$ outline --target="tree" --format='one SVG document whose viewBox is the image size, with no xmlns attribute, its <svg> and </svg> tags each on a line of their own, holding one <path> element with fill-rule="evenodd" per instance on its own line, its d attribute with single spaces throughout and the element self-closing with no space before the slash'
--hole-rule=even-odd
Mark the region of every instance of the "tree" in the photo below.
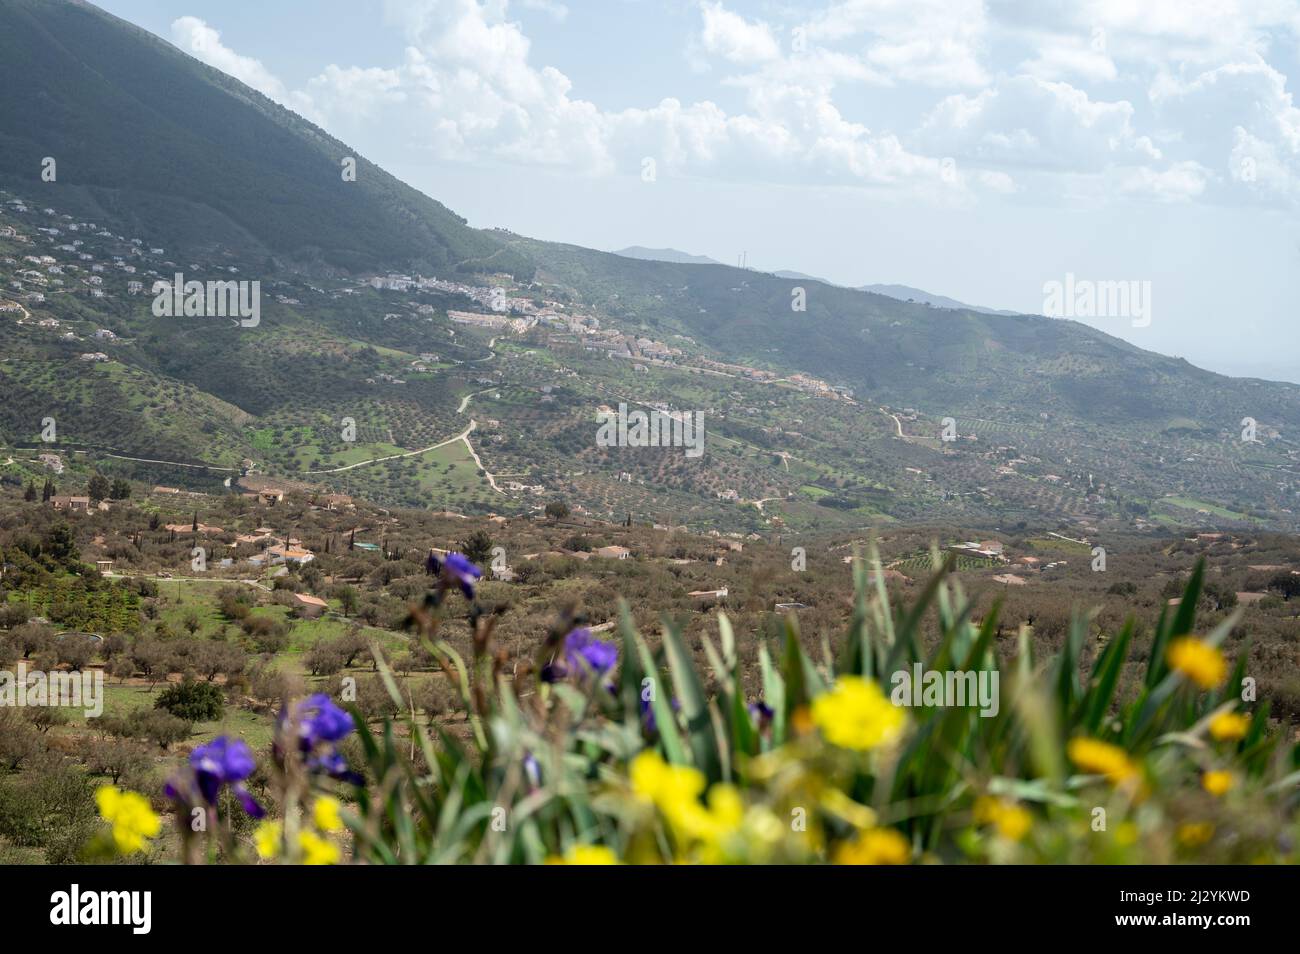
<svg viewBox="0 0 1300 954">
<path fill-rule="evenodd" d="M 11 632 L 9 639 L 10 643 L 24 659 L 30 659 L 33 655 L 46 649 L 50 646 L 53 640 L 53 632 L 50 627 L 39 623 L 25 623 L 15 627 Z"/>
<path fill-rule="evenodd" d="M 44 485 L 42 493 L 42 502 L 48 502 L 55 494 L 57 489 L 51 480 L 47 478 Z"/>
<path fill-rule="evenodd" d="M 337 674 L 344 668 L 345 658 L 344 654 L 340 648 L 330 643 L 324 642 L 318 642 L 305 655 L 303 662 L 312 676 L 328 676 Z"/>
<path fill-rule="evenodd" d="M 17 770 L 23 762 L 38 755 L 43 748 L 39 733 L 19 708 L 6 706 L 0 708 L 0 768 L 5 768 L 11 771 Z"/>
<path fill-rule="evenodd" d="M 334 641 L 334 646 L 343 657 L 345 668 L 353 666 L 357 658 L 367 652 L 370 647 L 370 643 L 361 633 L 359 628 L 352 628 L 345 634 Z"/>
<path fill-rule="evenodd" d="M 46 541 L 46 548 L 53 558 L 60 563 L 66 565 L 80 561 L 80 556 L 72 529 L 66 524 L 60 524 L 49 531 Z"/>
<path fill-rule="evenodd" d="M 209 641 L 197 642 L 191 652 L 189 660 L 195 671 L 206 678 L 208 682 L 213 682 L 218 674 L 224 673 L 229 677 L 236 675 L 244 669 L 247 661 L 244 649 L 234 644 Z"/>
<path fill-rule="evenodd" d="M 24 492 L 24 500 L 27 502 L 33 502 L 36 500 L 37 492 L 34 485 L 34 482 L 29 481 Z"/>
<path fill-rule="evenodd" d="M 1283 596 L 1284 600 L 1289 601 L 1292 597 L 1300 595 L 1300 576 L 1287 572 L 1281 572 L 1274 576 L 1268 584 L 1269 588 Z"/>
<path fill-rule="evenodd" d="M 103 739 L 90 744 L 86 756 L 86 767 L 91 773 L 108 776 L 114 785 L 118 785 L 124 777 L 143 778 L 153 766 L 153 760 L 146 748 L 134 742 Z"/>
<path fill-rule="evenodd" d="M 345 615 L 351 615 L 356 611 L 360 600 L 358 592 L 353 586 L 341 586 L 334 589 L 334 595 L 340 602 L 341 607 Z"/>
<path fill-rule="evenodd" d="M 151 690 L 159 680 L 166 676 L 171 663 L 171 652 L 164 644 L 155 641 L 142 639 L 137 641 L 131 652 L 131 660 L 136 668 L 149 682 Z"/>
<path fill-rule="evenodd" d="M 135 666 L 128 656 L 124 655 L 113 660 L 109 668 L 110 674 L 119 680 L 119 684 L 123 683 L 135 674 Z"/>
<path fill-rule="evenodd" d="M 50 729 L 68 722 L 70 718 L 66 710 L 56 706 L 39 706 L 28 710 L 28 718 L 32 725 L 40 734 L 45 735 Z"/>
<path fill-rule="evenodd" d="M 81 672 L 94 656 L 96 644 L 90 637 L 76 634 L 69 634 L 64 636 L 57 641 L 57 656 L 60 662 L 67 664 L 71 671 Z"/>
<path fill-rule="evenodd" d="M 191 722 L 203 722 L 214 721 L 221 718 L 224 708 L 224 702 L 221 688 L 210 682 L 201 682 L 188 679 L 180 683 L 169 686 L 160 693 L 155 703 L 155 709 L 163 710 L 178 718 Z"/>
<path fill-rule="evenodd" d="M 478 529 L 460 543 L 461 552 L 472 562 L 481 567 L 487 564 L 490 560 L 493 547 L 493 540 L 486 530 Z"/>
<path fill-rule="evenodd" d="M 125 480 L 120 478 L 114 480 L 111 486 L 110 493 L 111 500 L 122 500 L 129 499 L 131 492 L 130 484 Z"/>
<path fill-rule="evenodd" d="M 552 522 L 568 517 L 570 513 L 570 509 L 566 503 L 558 501 L 548 503 L 545 507 L 545 514 Z"/>
<path fill-rule="evenodd" d="M 165 749 L 170 745 L 188 738 L 193 730 L 192 724 L 165 711 L 154 709 L 137 709 L 124 717 L 104 716 L 93 721 L 99 729 L 109 734 L 123 738 L 149 739 Z"/>
<path fill-rule="evenodd" d="M 111 485 L 106 477 L 98 473 L 94 473 L 91 477 L 88 483 L 87 493 L 90 498 L 95 501 L 101 501 L 110 497 Z"/>
</svg>

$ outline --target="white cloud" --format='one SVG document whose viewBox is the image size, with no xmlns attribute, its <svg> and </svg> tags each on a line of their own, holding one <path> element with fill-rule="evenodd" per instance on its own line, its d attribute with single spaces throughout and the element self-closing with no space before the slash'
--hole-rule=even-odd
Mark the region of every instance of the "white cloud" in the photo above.
<svg viewBox="0 0 1300 954">
<path fill-rule="evenodd" d="M 1258 193 L 1261 197 L 1278 196 L 1300 197 L 1300 109 L 1295 106 L 1284 75 L 1257 56 L 1252 61 L 1231 63 L 1200 73 L 1189 80 L 1163 73 L 1151 86 L 1150 97 L 1162 119 L 1184 130 L 1185 147 L 1201 161 L 1223 172 L 1224 180 Z"/>
<path fill-rule="evenodd" d="M 973 95 L 955 94 L 945 98 L 923 121 L 916 138 L 927 150 L 986 162 L 1080 171 L 1095 171 L 1115 162 L 1143 162 L 1161 158 L 1149 137 L 1138 135 L 1133 128 L 1134 107 L 1128 101 L 1094 101 L 1082 90 L 1063 82 L 1051 82 L 1024 75 L 1002 78 L 992 87 Z"/>
<path fill-rule="evenodd" d="M 764 23 L 751 23 L 739 15 L 725 9 L 721 2 L 709 2 L 700 3 L 703 22 L 700 37 L 700 45 L 705 53 L 722 57 L 732 63 L 745 64 L 759 63 L 773 60 L 780 56 L 780 47 L 770 27 Z"/>
<path fill-rule="evenodd" d="M 745 90 L 746 112 L 729 113 L 709 99 L 688 104 L 669 97 L 652 106 L 605 110 L 574 96 L 569 78 L 555 67 L 531 65 L 531 45 L 519 24 L 506 19 L 506 5 L 462 0 L 395 5 L 389 11 L 410 42 L 404 64 L 385 70 L 330 67 L 309 83 L 310 96 L 320 111 L 343 124 L 357 120 L 404 122 L 428 149 L 440 157 L 467 160 L 489 157 L 514 162 L 557 166 L 591 174 L 635 173 L 646 156 L 655 159 L 660 174 L 708 174 L 755 180 L 803 179 L 909 186 L 951 193 L 967 186 L 942 179 L 939 160 L 909 153 L 895 135 L 879 134 L 844 118 L 832 100 L 834 84 L 843 80 L 882 81 L 861 59 L 824 50 L 784 58 L 771 27 L 741 18 L 715 2 L 702 3 L 698 50 L 740 68 L 759 69 L 726 81 Z"/>
<path fill-rule="evenodd" d="M 655 157 L 660 173 L 797 184 L 852 183 L 945 200 L 971 194 L 1031 193 L 1041 197 L 1141 195 L 1167 200 L 1213 199 L 1229 189 L 1300 201 L 1300 117 L 1283 74 L 1265 59 L 1281 38 L 1300 39 L 1300 11 L 1292 0 L 1150 0 L 1139 17 L 1121 0 L 1084 0 L 1074 5 L 1041 4 L 1038 0 L 831 0 L 810 14 L 769 5 L 770 21 L 743 16 L 719 0 L 693 0 L 699 21 L 686 39 L 688 59 L 713 73 L 694 76 L 694 85 L 713 81 L 733 98 L 653 96 L 617 109 L 594 104 L 556 66 L 534 63 L 532 43 L 512 11 L 535 10 L 563 20 L 569 8 L 556 0 L 387 0 L 384 21 L 400 32 L 407 45 L 400 61 L 374 65 L 329 64 L 298 90 L 289 90 L 263 63 L 227 48 L 217 30 L 193 16 L 176 19 L 171 32 L 176 45 L 350 140 L 382 127 L 400 131 L 401 145 L 444 159 L 544 165 L 592 175 L 637 174 L 643 157 Z"/>
<path fill-rule="evenodd" d="M 988 83 L 988 74 L 980 61 L 988 23 L 983 0 L 840 0 L 812 17 L 806 25 L 807 37 L 814 42 L 833 43 L 852 40 L 865 43 L 862 54 L 865 63 L 898 81 L 934 86 L 978 87 Z"/>
<path fill-rule="evenodd" d="M 257 59 L 238 54 L 222 43 L 220 33 L 200 18 L 185 15 L 171 23 L 172 42 L 178 47 L 201 61 L 235 78 L 280 104 L 290 107 L 311 118 L 313 110 L 309 99 L 289 92 L 281 81 Z"/>
<path fill-rule="evenodd" d="M 1081 80 L 1089 82 L 1106 82 L 1115 80 L 1118 75 L 1116 64 L 1105 51 L 1104 34 L 1099 31 L 1096 36 L 1087 38 L 1077 35 L 1044 37 L 1039 45 L 1036 55 L 1021 64 L 1017 71 L 1047 80 Z"/>
<path fill-rule="evenodd" d="M 1197 198 L 1204 192 L 1210 176 L 1209 170 L 1194 161 L 1183 161 L 1162 170 L 1157 170 L 1147 167 L 1129 167 L 1110 170 L 1108 178 L 1120 192 L 1153 198 L 1164 201 L 1185 201 Z"/>
</svg>

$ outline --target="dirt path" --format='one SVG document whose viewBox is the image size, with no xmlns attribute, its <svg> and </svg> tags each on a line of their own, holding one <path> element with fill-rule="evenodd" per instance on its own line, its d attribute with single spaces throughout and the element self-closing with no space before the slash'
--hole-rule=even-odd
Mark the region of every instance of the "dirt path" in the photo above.
<svg viewBox="0 0 1300 954">
<path fill-rule="evenodd" d="M 497 386 L 466 395 L 462 400 L 457 410 L 458 414 L 464 413 L 470 400 L 474 397 L 483 394 L 499 390 Z"/>
<path fill-rule="evenodd" d="M 505 491 L 499 487 L 493 474 L 487 470 L 468 438 L 468 434 L 475 428 L 475 421 L 471 419 L 470 426 L 461 436 L 469 453 L 475 462 L 478 469 L 482 470 L 484 475 L 492 489 L 499 493 L 505 494 Z"/>
<path fill-rule="evenodd" d="M 136 462 L 141 462 L 183 467 L 194 469 L 205 469 L 223 472 L 235 473 L 237 468 L 219 466 L 201 463 L 197 464 L 134 457 L 112 453 L 104 452 L 104 456 L 112 458 Z"/>
<path fill-rule="evenodd" d="M 476 423 L 472 418 L 466 429 L 456 436 L 419 450 L 371 458 L 351 464 L 329 469 L 302 471 L 300 475 L 308 475 L 338 473 L 381 462 L 418 456 L 462 440 L 468 444 L 468 436 L 476 427 Z"/>
</svg>

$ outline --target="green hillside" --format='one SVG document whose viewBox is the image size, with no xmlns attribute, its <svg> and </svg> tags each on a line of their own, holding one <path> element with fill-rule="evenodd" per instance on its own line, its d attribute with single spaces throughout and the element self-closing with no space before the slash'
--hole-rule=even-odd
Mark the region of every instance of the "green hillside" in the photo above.
<svg viewBox="0 0 1300 954">
<path fill-rule="evenodd" d="M 499 251 L 496 241 L 438 203 L 402 183 L 311 123 L 135 26 L 75 0 L 0 0 L 0 176 L 39 189 L 42 158 L 57 160 L 57 192 L 63 205 L 169 248 L 239 246 L 250 259 L 260 250 L 287 261 L 354 270 L 386 267 L 471 268 L 474 261 Z M 341 159 L 357 158 L 356 182 L 343 181 Z"/>
<path fill-rule="evenodd" d="M 451 211 L 360 158 L 357 182 L 343 182 L 339 160 L 356 152 L 291 112 L 145 32 L 77 0 L 0 0 L 0 230 L 0 332 L 0 440 L 34 459 L 43 418 L 55 417 L 72 465 L 213 490 L 230 473 L 248 462 L 258 476 L 339 490 L 394 505 L 521 513 L 559 498 L 611 519 L 634 513 L 668 523 L 758 531 L 836 529 L 944 517 L 971 525 L 1228 524 L 1295 528 L 1300 479 L 1300 386 L 1217 376 L 1075 322 L 926 307 L 871 293 L 719 265 L 642 260 L 469 227 Z M 261 282 L 260 326 L 153 316 L 148 288 L 179 268 Z M 597 408 L 625 403 L 705 412 L 709 437 L 703 457 L 596 445 Z M 428 281 L 377 290 L 366 279 L 395 270 Z M 58 159 L 57 182 L 40 181 L 42 157 Z M 1240 440 L 1243 419 L 1259 422 L 1259 440 Z M 939 440 L 946 420 L 957 439 Z M 350 419 L 356 440 L 339 437 Z"/>
</svg>

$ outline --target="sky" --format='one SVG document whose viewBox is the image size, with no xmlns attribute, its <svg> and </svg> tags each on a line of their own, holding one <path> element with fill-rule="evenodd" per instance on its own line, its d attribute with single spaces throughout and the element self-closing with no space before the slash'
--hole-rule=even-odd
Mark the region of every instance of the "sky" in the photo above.
<svg viewBox="0 0 1300 954">
<path fill-rule="evenodd" d="M 674 248 L 766 270 L 792 269 L 842 284 L 900 283 L 987 307 L 1051 314 L 1060 288 L 1072 290 L 1067 314 L 1134 343 L 1224 373 L 1300 382 L 1300 108 L 1292 100 L 1300 69 L 1300 0 L 803 0 L 99 0 L 100 5 L 295 110 L 391 172 L 479 225 L 607 250 L 634 245 Z"/>
</svg>

